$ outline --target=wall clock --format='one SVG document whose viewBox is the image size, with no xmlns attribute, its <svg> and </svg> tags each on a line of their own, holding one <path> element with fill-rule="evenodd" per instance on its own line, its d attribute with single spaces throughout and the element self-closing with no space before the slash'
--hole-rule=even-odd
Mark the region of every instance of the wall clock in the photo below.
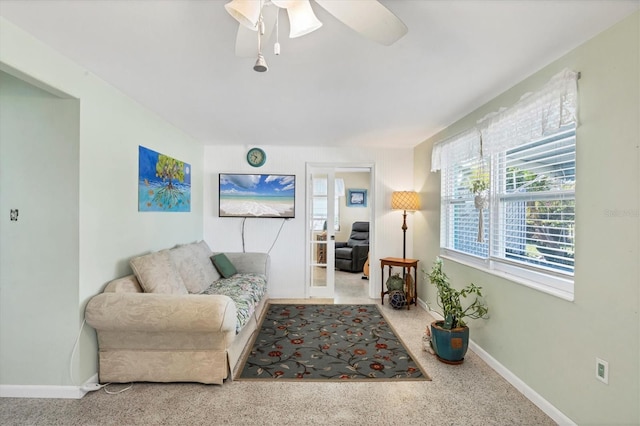
<svg viewBox="0 0 640 426">
<path fill-rule="evenodd" d="M 247 161 L 251 166 L 256 167 L 260 167 L 264 165 L 266 161 L 266 153 L 262 149 L 258 148 L 251 148 L 247 154 Z"/>
</svg>

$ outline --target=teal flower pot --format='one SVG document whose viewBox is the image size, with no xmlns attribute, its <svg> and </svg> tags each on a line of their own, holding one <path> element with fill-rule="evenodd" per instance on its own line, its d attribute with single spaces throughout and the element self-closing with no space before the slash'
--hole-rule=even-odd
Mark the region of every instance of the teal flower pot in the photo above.
<svg viewBox="0 0 640 426">
<path fill-rule="evenodd" d="M 464 361 L 464 357 L 468 349 L 469 331 L 469 327 L 460 327 L 449 330 L 442 328 L 444 321 L 435 321 L 431 323 L 431 344 L 439 360 L 445 363 L 452 364 L 460 364 Z"/>
</svg>

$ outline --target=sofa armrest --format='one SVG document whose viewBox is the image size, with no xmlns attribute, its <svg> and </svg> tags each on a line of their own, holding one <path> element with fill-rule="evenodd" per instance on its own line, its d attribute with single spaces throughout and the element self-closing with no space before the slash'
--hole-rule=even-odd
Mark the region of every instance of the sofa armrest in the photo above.
<svg viewBox="0 0 640 426">
<path fill-rule="evenodd" d="M 270 256 L 266 253 L 260 253 L 224 252 L 227 257 L 233 264 L 239 273 L 252 273 L 263 274 L 268 277 L 270 262 Z"/>
<path fill-rule="evenodd" d="M 103 291 L 105 293 L 120 293 L 124 292 L 133 293 L 142 293 L 143 291 L 135 275 L 131 274 L 124 277 L 113 280 L 109 282 Z"/>
<path fill-rule="evenodd" d="M 208 332 L 235 333 L 237 320 L 235 303 L 228 297 L 223 295 L 176 295 L 141 293 L 102 293 L 93 297 L 88 303 L 85 310 L 85 317 L 88 324 L 97 330 L 114 331 L 138 331 L 161 332 L 165 331 L 178 332 Z"/>
<path fill-rule="evenodd" d="M 348 243 L 346 242 L 335 242 L 334 245 L 335 248 L 341 248 L 348 247 Z"/>
</svg>

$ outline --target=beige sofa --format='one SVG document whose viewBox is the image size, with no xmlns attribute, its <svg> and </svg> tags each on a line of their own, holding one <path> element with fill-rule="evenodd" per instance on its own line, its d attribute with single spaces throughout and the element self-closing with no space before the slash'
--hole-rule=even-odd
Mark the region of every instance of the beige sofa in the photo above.
<svg viewBox="0 0 640 426">
<path fill-rule="evenodd" d="M 113 382 L 120 383 L 136 381 L 163 382 L 196 382 L 221 384 L 225 379 L 233 377 L 242 353 L 256 330 L 268 298 L 266 290 L 269 264 L 269 255 L 262 253 L 225 253 L 238 272 L 228 278 L 221 277 L 210 258 L 213 254 L 205 242 L 201 241 L 137 257 L 129 261 L 135 274 L 110 281 L 102 293 L 90 299 L 85 311 L 86 322 L 97 331 L 99 351 L 99 379 L 101 383 Z"/>
</svg>

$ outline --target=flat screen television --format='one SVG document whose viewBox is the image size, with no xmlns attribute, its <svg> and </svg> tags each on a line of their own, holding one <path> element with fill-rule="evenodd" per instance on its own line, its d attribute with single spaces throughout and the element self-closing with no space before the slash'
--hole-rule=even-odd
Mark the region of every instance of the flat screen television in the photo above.
<svg viewBox="0 0 640 426">
<path fill-rule="evenodd" d="M 271 218 L 295 218 L 295 175 L 255 174 L 219 173 L 219 217 L 248 217 Z"/>
</svg>

